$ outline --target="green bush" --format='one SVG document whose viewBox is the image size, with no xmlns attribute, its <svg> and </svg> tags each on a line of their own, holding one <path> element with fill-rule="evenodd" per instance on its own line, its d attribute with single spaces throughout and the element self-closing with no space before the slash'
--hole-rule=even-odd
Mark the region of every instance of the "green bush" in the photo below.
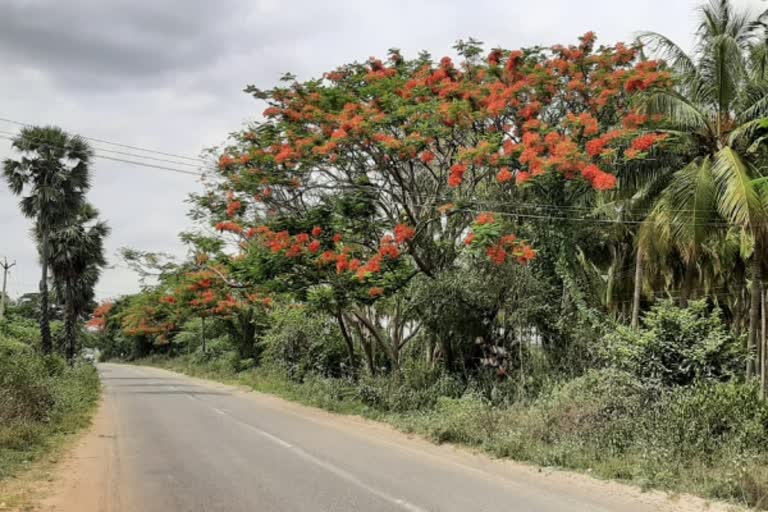
<svg viewBox="0 0 768 512">
<path fill-rule="evenodd" d="M 346 347 L 339 329 L 334 319 L 321 314 L 310 312 L 306 308 L 291 305 L 274 310 L 271 316 L 270 327 L 263 337 L 264 350 L 263 359 L 265 365 L 283 372 L 291 379 L 297 382 L 303 381 L 308 375 L 313 374 L 326 377 L 339 377 L 343 375 L 347 356 Z"/>
<path fill-rule="evenodd" d="M 689 385 L 698 379 L 722 381 L 738 376 L 744 367 L 746 355 L 741 341 L 728 332 L 717 309 L 710 311 L 705 301 L 691 302 L 687 308 L 681 308 L 666 300 L 653 307 L 644 317 L 642 328 L 636 331 L 621 326 L 613 333 L 607 336 L 603 356 L 610 365 L 626 370 L 647 379 L 655 380 L 666 386 Z"/>
<path fill-rule="evenodd" d="M 535 403 L 527 416 L 536 420 L 522 427 L 530 432 L 531 436 L 546 444 L 561 443 L 565 442 L 577 445 L 588 445 L 599 448 L 602 452 L 617 453 L 623 452 L 634 440 L 637 430 L 636 420 L 653 402 L 655 391 L 640 383 L 632 374 L 615 370 L 593 370 L 584 375 L 565 383 Z"/>
<path fill-rule="evenodd" d="M 54 403 L 54 397 L 49 385 L 49 374 L 44 360 L 33 352 L 29 346 L 19 342 L 0 338 L 0 424 L 7 422 L 32 420 L 39 421 L 46 418 Z"/>
<path fill-rule="evenodd" d="M 38 324 L 34 320 L 23 318 L 15 318 L 12 320 L 7 320 L 0 322 L 0 337 L 4 337 L 8 340 L 15 340 L 35 347 L 39 342 L 40 337 Z"/>
<path fill-rule="evenodd" d="M 95 368 L 88 363 L 69 367 L 60 356 L 41 356 L 28 344 L 0 335 L 0 480 L 12 474 L 26 462 L 32 460 L 49 450 L 63 434 L 71 433 L 86 425 L 92 409 L 98 399 L 100 387 L 99 378 Z"/>
<path fill-rule="evenodd" d="M 392 376 L 365 377 L 358 383 L 357 396 L 361 402 L 374 409 L 385 412 L 404 412 L 416 410 L 424 410 L 433 408 L 441 397 L 457 398 L 461 396 L 466 389 L 466 385 L 440 368 L 432 367 L 416 360 L 410 360 L 401 368 L 400 372 Z"/>
<path fill-rule="evenodd" d="M 768 403 L 759 399 L 759 388 L 757 383 L 743 383 L 733 382 L 723 383 L 701 382 L 689 388 L 674 389 L 666 393 L 656 406 L 652 429 L 647 434 L 648 439 L 664 447 L 677 458 L 687 460 L 694 458 L 715 459 L 722 454 L 768 452 L 768 447 L 765 443 L 768 438 Z"/>
</svg>

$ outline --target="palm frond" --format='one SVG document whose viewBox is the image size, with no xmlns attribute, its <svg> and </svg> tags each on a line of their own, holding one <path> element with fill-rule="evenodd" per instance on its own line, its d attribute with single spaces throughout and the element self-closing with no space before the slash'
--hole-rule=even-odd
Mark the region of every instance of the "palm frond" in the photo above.
<svg viewBox="0 0 768 512">
<path fill-rule="evenodd" d="M 717 192 L 710 159 L 706 157 L 700 161 L 694 161 L 676 173 L 670 185 L 665 191 L 659 204 L 659 208 L 669 210 L 667 217 L 670 223 L 671 236 L 682 253 L 691 258 L 695 257 L 696 249 L 712 231 L 716 213 Z"/>
<path fill-rule="evenodd" d="M 645 113 L 652 115 L 658 114 L 662 115 L 667 123 L 671 124 L 672 128 L 681 132 L 703 132 L 713 136 L 715 132 L 710 124 L 707 116 L 690 100 L 678 92 L 669 90 L 657 90 L 641 97 L 640 102 Z"/>
<path fill-rule="evenodd" d="M 740 96 L 740 110 L 737 114 L 737 120 L 741 123 L 759 118 L 764 118 L 768 117 L 768 81 L 754 80 L 745 85 Z"/>
<path fill-rule="evenodd" d="M 753 230 L 760 229 L 766 221 L 766 213 L 761 196 L 760 189 L 754 183 L 755 179 L 759 176 L 755 168 L 730 147 L 725 147 L 716 154 L 713 170 L 719 193 L 718 209 L 723 217 L 729 222 Z"/>
<path fill-rule="evenodd" d="M 746 75 L 746 68 L 742 51 L 737 40 L 728 34 L 720 34 L 711 38 L 709 45 L 699 62 L 698 68 L 702 79 L 702 88 L 703 96 L 701 100 L 706 99 L 719 116 L 727 115 L 731 110 L 737 97 L 740 85 Z"/>
<path fill-rule="evenodd" d="M 727 140 L 728 140 L 729 145 L 734 145 L 740 142 L 746 141 L 750 143 L 756 131 L 762 128 L 766 128 L 766 119 L 758 118 L 744 123 L 733 130 L 729 135 Z"/>
<path fill-rule="evenodd" d="M 656 55 L 670 64 L 673 69 L 685 79 L 696 74 L 696 67 L 690 56 L 681 48 L 669 38 L 659 33 L 651 31 L 643 31 L 637 37 L 638 41 Z"/>
</svg>

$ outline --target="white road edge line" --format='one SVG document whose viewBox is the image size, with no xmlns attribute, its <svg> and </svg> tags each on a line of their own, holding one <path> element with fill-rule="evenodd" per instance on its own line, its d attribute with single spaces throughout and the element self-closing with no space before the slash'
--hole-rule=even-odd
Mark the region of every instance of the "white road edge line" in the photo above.
<svg viewBox="0 0 768 512">
<path fill-rule="evenodd" d="M 381 490 L 367 484 L 352 474 L 343 469 L 328 462 L 322 460 L 272 434 L 258 428 L 248 423 L 241 421 L 230 414 L 217 408 L 212 409 L 219 414 L 226 416 L 235 422 L 254 431 L 263 437 L 287 449 L 289 449 L 302 458 L 308 461 L 365 490 L 410 512 L 428 512 L 427 510 L 402 499 L 397 498 Z"/>
</svg>

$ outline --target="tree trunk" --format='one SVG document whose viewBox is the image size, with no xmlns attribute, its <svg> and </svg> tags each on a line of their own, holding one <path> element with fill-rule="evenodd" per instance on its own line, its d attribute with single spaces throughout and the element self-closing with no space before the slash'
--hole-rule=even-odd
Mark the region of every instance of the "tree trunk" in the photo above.
<svg viewBox="0 0 768 512">
<path fill-rule="evenodd" d="M 752 282 L 750 288 L 750 307 L 749 322 L 748 341 L 747 348 L 749 357 L 746 367 L 746 374 L 748 378 L 755 375 L 755 357 L 756 353 L 755 349 L 759 338 L 760 305 L 761 301 L 760 296 L 762 278 L 760 252 L 762 249 L 760 245 L 756 244 L 752 258 L 751 265 Z"/>
<path fill-rule="evenodd" d="M 360 326 L 360 322 L 353 320 L 351 321 L 347 320 L 353 327 L 364 353 L 366 360 L 366 364 L 369 371 L 370 375 L 375 376 L 377 372 L 375 367 L 374 344 L 368 339 L 367 339 Z"/>
<path fill-rule="evenodd" d="M 759 372 L 760 380 L 761 398 L 764 399 L 768 396 L 766 390 L 766 378 L 768 371 L 766 367 L 767 358 L 766 355 L 766 350 L 768 350 L 768 346 L 766 342 L 768 338 L 766 331 L 768 319 L 766 317 L 766 292 L 764 282 L 761 291 L 761 334 L 759 348 Z"/>
<path fill-rule="evenodd" d="M 351 375 L 356 379 L 356 368 L 354 348 L 354 344 L 352 339 L 348 331 L 342 314 L 340 310 L 336 310 L 336 317 L 341 331 L 347 347 Z"/>
<path fill-rule="evenodd" d="M 74 297 L 71 279 L 68 278 L 65 283 L 66 291 L 66 312 L 65 327 L 66 349 L 66 357 L 71 367 L 74 365 L 77 337 L 76 328 L 76 314 L 74 304 Z"/>
<path fill-rule="evenodd" d="M 680 307 L 687 307 L 690 298 L 692 294 L 693 287 L 695 280 L 695 263 L 692 261 L 685 264 L 684 279 L 682 286 L 680 297 Z"/>
<path fill-rule="evenodd" d="M 202 350 L 203 354 L 206 354 L 206 344 L 205 323 L 205 316 L 201 316 L 201 332 Z"/>
<path fill-rule="evenodd" d="M 636 330 L 639 325 L 640 306 L 643 271 L 643 258 L 641 249 L 638 247 L 636 254 L 635 269 L 632 312 L 631 319 L 631 327 Z"/>
<path fill-rule="evenodd" d="M 40 315 L 39 322 L 41 338 L 41 351 L 46 355 L 52 353 L 52 342 L 50 329 L 49 308 L 48 273 L 49 247 L 49 234 L 48 230 L 45 226 L 42 231 L 41 250 L 41 280 L 39 285 L 40 297 Z"/>
</svg>

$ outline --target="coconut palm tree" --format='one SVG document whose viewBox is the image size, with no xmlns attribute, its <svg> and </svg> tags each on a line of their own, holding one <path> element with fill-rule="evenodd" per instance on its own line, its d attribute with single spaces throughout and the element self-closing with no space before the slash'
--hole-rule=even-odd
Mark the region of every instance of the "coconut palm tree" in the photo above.
<svg viewBox="0 0 768 512">
<path fill-rule="evenodd" d="M 44 353 L 51 353 L 52 347 L 49 319 L 48 266 L 50 258 L 50 233 L 79 210 L 85 193 L 89 187 L 89 166 L 93 153 L 86 141 L 77 136 L 71 136 L 59 128 L 49 127 L 26 127 L 13 139 L 12 146 L 21 156 L 17 159 L 6 158 L 3 165 L 3 172 L 12 193 L 21 197 L 20 206 L 22 213 L 35 221 L 35 231 L 40 237 L 39 245 L 41 266 L 40 295 L 40 316 L 41 348 Z"/>
<path fill-rule="evenodd" d="M 66 355 L 71 364 L 74 359 L 77 342 L 77 321 L 86 311 L 94 296 L 94 288 L 98 280 L 101 270 L 106 264 L 104 252 L 104 241 L 110 231 L 106 223 L 98 220 L 98 211 L 88 203 L 84 203 L 76 216 L 72 217 L 67 224 L 59 227 L 49 235 L 49 263 L 57 288 L 64 299 Z"/>
<path fill-rule="evenodd" d="M 676 89 L 650 91 L 644 99 L 643 105 L 648 114 L 661 114 L 666 131 L 676 140 L 675 150 L 684 156 L 686 163 L 675 175 L 656 207 L 653 222 L 666 221 L 686 264 L 686 280 L 695 280 L 696 266 L 703 244 L 713 236 L 717 227 L 737 229 L 744 240 L 742 257 L 750 261 L 750 305 L 748 347 L 753 351 L 758 338 L 760 295 L 768 238 L 768 196 L 756 180 L 763 175 L 764 165 L 753 151 L 768 112 L 768 85 L 763 74 L 756 72 L 761 69 L 759 53 L 765 44 L 764 26 L 759 21 L 766 13 L 756 19 L 735 11 L 729 0 L 712 0 L 699 8 L 700 20 L 693 52 L 690 56 L 667 37 L 656 33 L 644 33 L 639 38 L 648 48 L 666 60 L 679 76 Z M 692 288 L 690 282 L 683 290 Z"/>
</svg>

